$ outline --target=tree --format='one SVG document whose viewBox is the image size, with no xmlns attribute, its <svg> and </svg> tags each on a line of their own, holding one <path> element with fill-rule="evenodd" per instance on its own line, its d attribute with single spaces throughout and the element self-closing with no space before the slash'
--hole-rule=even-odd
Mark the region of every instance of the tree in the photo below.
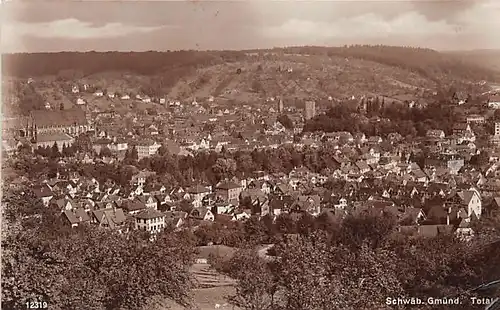
<svg viewBox="0 0 500 310">
<path fill-rule="evenodd" d="M 138 161 L 138 153 L 135 145 L 132 148 L 128 150 L 128 151 L 125 155 L 124 162 L 128 164 L 136 165 Z"/>
<path fill-rule="evenodd" d="M 268 242 L 267 241 L 268 237 L 266 233 L 266 228 L 262 222 L 256 217 L 252 217 L 244 222 L 244 231 L 246 239 L 249 244 L 254 244 L 256 245 Z"/>
<path fill-rule="evenodd" d="M 241 250 L 236 253 L 227 264 L 226 269 L 229 275 L 237 279 L 236 289 L 236 293 L 228 298 L 231 304 L 235 305 L 242 309 L 249 310 L 266 310 L 274 309 L 277 290 L 277 284 L 273 275 L 267 263 L 259 258 L 256 252 L 252 250 Z"/>
<path fill-rule="evenodd" d="M 104 147 L 101 147 L 99 155 L 102 158 L 106 157 L 110 157 L 112 156 L 112 152 L 111 151 L 107 146 L 102 146 Z"/>
<path fill-rule="evenodd" d="M 50 158 L 55 158 L 53 159 L 61 157 L 61 155 L 59 151 L 59 148 L 56 142 L 55 141 L 52 147 L 51 146 Z"/>
<path fill-rule="evenodd" d="M 137 146 L 133 146 L 129 155 L 131 156 L 129 157 L 133 160 L 138 160 L 138 153 L 136 147 Z"/>
<path fill-rule="evenodd" d="M 9 217 L 9 228 L 2 241 L 3 258 L 2 263 L 2 305 L 9 309 L 23 309 L 27 301 L 40 300 L 46 301 L 52 309 L 138 309 L 145 305 L 151 297 L 160 296 L 173 300 L 183 306 L 190 304 L 190 293 L 193 283 L 187 267 L 193 263 L 194 245 L 182 234 L 159 235 L 155 242 L 148 242 L 149 235 L 145 236 L 139 232 L 126 235 L 91 227 L 82 226 L 72 229 L 48 208 L 40 207 L 35 215 L 29 208 L 18 209 L 20 205 L 32 206 L 35 196 L 27 196 L 20 193 L 14 193 L 8 196 L 8 202 L 5 208 L 19 216 Z"/>
<path fill-rule="evenodd" d="M 234 176 L 235 170 L 236 172 L 237 165 L 234 159 L 230 158 L 218 158 L 215 164 L 212 168 L 212 170 L 218 179 L 219 180 L 227 178 Z"/>
<path fill-rule="evenodd" d="M 280 115 L 277 120 L 279 122 L 287 129 L 293 129 L 293 123 L 291 119 L 290 119 L 288 115 L 284 114 L 282 115 Z"/>
<path fill-rule="evenodd" d="M 66 156 L 67 152 L 67 147 L 66 143 L 64 143 L 62 149 L 61 155 L 64 157 L 68 157 Z"/>
<path fill-rule="evenodd" d="M 480 168 L 481 168 L 488 164 L 490 155 L 489 155 L 487 151 L 483 150 L 478 154 L 473 156 L 472 156 L 469 163 L 474 166 Z"/>
</svg>

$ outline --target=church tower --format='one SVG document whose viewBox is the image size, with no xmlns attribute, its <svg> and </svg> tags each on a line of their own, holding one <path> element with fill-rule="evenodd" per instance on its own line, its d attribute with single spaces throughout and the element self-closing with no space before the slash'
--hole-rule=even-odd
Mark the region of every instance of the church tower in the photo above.
<svg viewBox="0 0 500 310">
<path fill-rule="evenodd" d="M 284 109 L 284 106 L 283 101 L 281 95 L 279 98 L 278 105 L 278 109 L 277 109 L 280 114 L 283 113 Z"/>
</svg>

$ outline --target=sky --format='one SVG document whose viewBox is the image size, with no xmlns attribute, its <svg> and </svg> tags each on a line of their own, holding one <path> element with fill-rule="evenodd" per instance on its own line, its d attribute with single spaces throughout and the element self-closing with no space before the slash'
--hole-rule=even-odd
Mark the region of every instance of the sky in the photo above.
<svg viewBox="0 0 500 310">
<path fill-rule="evenodd" d="M 0 48 L 3 53 L 22 52 L 94 51 L 132 51 L 198 49 L 245 49 L 308 45 L 325 46 L 337 46 L 349 44 L 377 44 L 416 46 L 446 50 L 500 49 L 500 0 L 406 0 L 382 1 L 378 0 L 308 1 L 240 0 L 226 1 L 191 0 L 171 1 L 78 1 L 66 0 L 54 1 L 2 0 Z"/>
</svg>

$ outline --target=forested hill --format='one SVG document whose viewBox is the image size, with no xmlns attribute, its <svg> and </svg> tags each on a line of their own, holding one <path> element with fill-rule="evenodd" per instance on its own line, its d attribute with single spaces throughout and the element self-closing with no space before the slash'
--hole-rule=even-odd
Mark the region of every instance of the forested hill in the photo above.
<svg viewBox="0 0 500 310">
<path fill-rule="evenodd" d="M 315 46 L 297 47 L 279 48 L 273 49 L 273 52 L 292 53 L 314 55 L 327 55 L 331 57 L 338 56 L 342 57 L 362 59 L 372 61 L 386 65 L 402 68 L 422 75 L 436 81 L 443 75 L 453 75 L 460 79 L 469 80 L 496 80 L 500 78 L 499 72 L 477 64 L 477 62 L 467 59 L 460 54 L 446 53 L 442 53 L 431 49 L 423 48 L 389 46 L 379 45 L 375 46 L 369 45 L 351 45 L 353 46 L 335 47 L 319 47 Z"/>
<path fill-rule="evenodd" d="M 486 68 L 495 70 L 500 72 L 500 50 L 473 50 L 469 51 L 454 51 L 446 53 L 447 54 L 453 56 L 453 57 L 462 59 L 470 63 L 473 63 L 479 66 Z"/>
<path fill-rule="evenodd" d="M 71 52 L 6 54 L 2 55 L 3 66 L 1 74 L 18 77 L 35 77 L 60 74 L 65 71 L 70 71 L 76 75 L 84 76 L 112 71 L 126 71 L 144 75 L 155 75 L 170 70 L 182 68 L 194 68 L 202 66 L 207 66 L 224 62 L 229 62 L 244 58 L 245 54 L 241 52 L 229 51 L 206 52 L 194 51 L 187 51 L 157 52 L 152 51 L 148 52 Z"/>
<path fill-rule="evenodd" d="M 458 79 L 475 81 L 480 80 L 495 80 L 499 78 L 499 73 L 451 54 L 447 54 L 428 49 L 404 47 L 355 45 L 343 47 L 300 47 L 278 48 L 270 50 L 236 51 L 183 51 L 161 52 L 91 52 L 79 53 L 75 52 L 8 54 L 2 55 L 3 67 L 3 74 L 18 77 L 33 77 L 58 74 L 62 71 L 72 71 L 77 75 L 83 76 L 111 71 L 127 71 L 145 75 L 152 75 L 164 73 L 171 70 L 180 71 L 188 68 L 192 69 L 219 64 L 226 62 L 237 62 L 245 59 L 249 53 L 268 54 L 297 54 L 313 56 L 344 57 L 350 59 L 362 59 L 410 71 L 421 75 L 436 82 L 443 76 L 454 76 Z"/>
</svg>

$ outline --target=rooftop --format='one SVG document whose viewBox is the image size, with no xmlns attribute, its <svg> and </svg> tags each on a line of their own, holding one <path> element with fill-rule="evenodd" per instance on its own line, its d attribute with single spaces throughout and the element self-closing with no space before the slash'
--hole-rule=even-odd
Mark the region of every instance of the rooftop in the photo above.
<svg viewBox="0 0 500 310">
<path fill-rule="evenodd" d="M 65 141 L 69 141 L 73 139 L 72 137 L 65 133 L 48 133 L 44 134 L 38 134 L 37 137 L 37 142 L 46 142 Z"/>
</svg>

